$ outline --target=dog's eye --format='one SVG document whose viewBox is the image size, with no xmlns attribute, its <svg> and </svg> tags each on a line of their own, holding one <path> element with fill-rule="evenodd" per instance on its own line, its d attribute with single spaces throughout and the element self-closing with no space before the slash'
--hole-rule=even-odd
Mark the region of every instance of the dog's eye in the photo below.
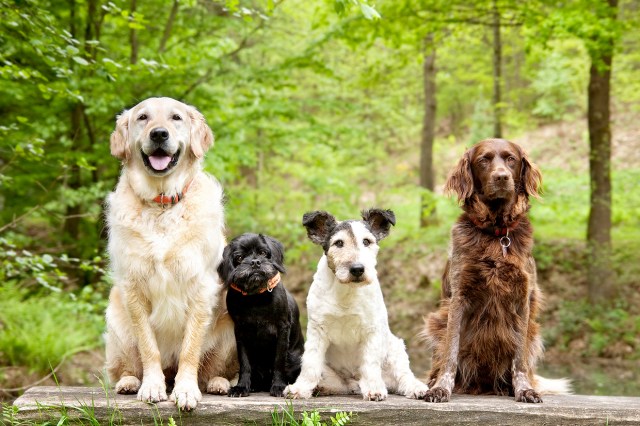
<svg viewBox="0 0 640 426">
<path fill-rule="evenodd" d="M 180 115 L 176 114 L 175 113 L 172 117 L 173 120 L 177 121 L 181 121 L 182 119 L 182 117 Z"/>
<path fill-rule="evenodd" d="M 516 162 L 516 160 L 513 156 L 509 156 L 506 161 L 507 164 L 511 166 Z"/>
<path fill-rule="evenodd" d="M 142 114 L 138 116 L 138 120 L 141 121 L 147 120 L 148 116 L 146 114 Z"/>
<path fill-rule="evenodd" d="M 342 248 L 344 246 L 344 242 L 341 240 L 336 240 L 334 243 L 335 246 L 339 248 Z"/>
<path fill-rule="evenodd" d="M 371 240 L 370 240 L 366 238 L 363 240 L 363 244 L 366 248 L 367 247 L 371 244 Z"/>
<path fill-rule="evenodd" d="M 267 252 L 264 250 L 260 250 L 258 254 L 261 256 L 267 256 Z"/>
<path fill-rule="evenodd" d="M 236 264 L 238 264 L 242 262 L 243 258 L 242 256 L 238 255 L 234 257 L 234 260 Z"/>
</svg>

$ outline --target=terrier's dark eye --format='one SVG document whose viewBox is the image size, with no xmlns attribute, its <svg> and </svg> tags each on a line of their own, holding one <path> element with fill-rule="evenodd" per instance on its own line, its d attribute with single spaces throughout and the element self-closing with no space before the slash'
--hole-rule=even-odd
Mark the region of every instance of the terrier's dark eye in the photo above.
<svg viewBox="0 0 640 426">
<path fill-rule="evenodd" d="M 138 116 L 138 120 L 141 121 L 147 120 L 148 116 L 146 114 L 142 114 Z"/>
<path fill-rule="evenodd" d="M 264 250 L 260 250 L 258 254 L 261 256 L 267 256 L 267 252 Z"/>
<path fill-rule="evenodd" d="M 342 248 L 344 246 L 344 242 L 341 240 L 336 240 L 334 243 L 335 246 L 339 248 Z"/>
<path fill-rule="evenodd" d="M 236 255 L 234 258 L 234 262 L 237 264 L 241 263 L 243 259 L 243 256 L 239 255 Z"/>
<path fill-rule="evenodd" d="M 371 240 L 370 240 L 366 238 L 363 240 L 363 244 L 366 248 L 367 247 L 371 244 Z"/>
<path fill-rule="evenodd" d="M 180 115 L 176 114 L 175 113 L 172 117 L 173 120 L 177 121 L 181 121 L 182 119 L 182 117 Z"/>
</svg>

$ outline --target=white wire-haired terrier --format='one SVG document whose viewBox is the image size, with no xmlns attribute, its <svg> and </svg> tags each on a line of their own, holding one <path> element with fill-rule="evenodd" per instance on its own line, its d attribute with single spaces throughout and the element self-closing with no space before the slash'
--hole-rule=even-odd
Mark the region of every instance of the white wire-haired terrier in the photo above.
<svg viewBox="0 0 640 426">
<path fill-rule="evenodd" d="M 385 399 L 389 391 L 411 398 L 422 398 L 428 390 L 428 386 L 415 378 L 410 368 L 404 342 L 390 332 L 388 318 L 376 270 L 376 257 L 379 249 L 378 242 L 388 235 L 391 225 L 395 225 L 395 214 L 389 210 L 371 209 L 362 213 L 363 220 L 350 220 L 339 222 L 330 214 L 324 211 L 307 212 L 303 217 L 303 223 L 312 242 L 323 247 L 325 253 L 320 260 L 307 299 L 308 320 L 307 335 L 301 373 L 295 383 L 285 388 L 284 395 L 290 398 L 308 398 L 315 394 L 325 395 L 361 393 L 365 400 L 380 401 Z"/>
</svg>

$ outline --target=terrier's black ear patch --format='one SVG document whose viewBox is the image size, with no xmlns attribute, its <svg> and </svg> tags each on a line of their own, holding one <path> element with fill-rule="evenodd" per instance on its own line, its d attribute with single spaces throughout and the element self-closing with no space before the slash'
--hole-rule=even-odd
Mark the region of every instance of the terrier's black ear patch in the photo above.
<svg viewBox="0 0 640 426">
<path fill-rule="evenodd" d="M 332 229 L 336 226 L 337 222 L 335 218 L 329 213 L 325 211 L 315 211 L 306 213 L 303 216 L 302 223 L 307 230 L 307 235 L 312 242 L 319 245 L 323 245 L 330 234 Z"/>
<path fill-rule="evenodd" d="M 362 217 L 364 221 L 369 227 L 372 233 L 376 238 L 379 241 L 388 236 L 391 226 L 396 224 L 395 214 L 391 210 L 375 209 L 371 209 L 362 211 Z"/>
<path fill-rule="evenodd" d="M 229 281 L 234 269 L 231 252 L 232 249 L 230 245 L 227 245 L 223 252 L 223 256 L 217 270 L 219 276 L 225 286 L 231 284 L 227 281 Z"/>
<path fill-rule="evenodd" d="M 286 272 L 284 265 L 284 248 L 283 244 L 279 241 L 267 235 L 259 234 L 268 247 L 271 253 L 271 260 L 273 265 L 279 272 L 284 273 Z"/>
</svg>

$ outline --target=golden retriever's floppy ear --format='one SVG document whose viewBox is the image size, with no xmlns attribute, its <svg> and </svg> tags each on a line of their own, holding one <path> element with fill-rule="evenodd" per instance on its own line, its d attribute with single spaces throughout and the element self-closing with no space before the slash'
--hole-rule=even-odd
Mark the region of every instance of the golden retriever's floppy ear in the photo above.
<svg viewBox="0 0 640 426">
<path fill-rule="evenodd" d="M 128 141 L 129 129 L 128 130 L 129 122 L 130 110 L 125 110 L 123 113 L 117 116 L 116 127 L 112 133 L 110 139 L 110 151 L 113 156 L 121 160 L 128 160 L 131 152 Z"/>
<path fill-rule="evenodd" d="M 192 152 L 196 158 L 202 158 L 207 150 L 213 145 L 214 137 L 211 129 L 206 123 L 204 116 L 199 111 L 193 107 L 189 107 L 189 114 L 191 122 L 190 135 L 190 145 Z"/>
<path fill-rule="evenodd" d="M 522 160 L 520 182 L 521 190 L 528 196 L 532 196 L 539 199 L 542 192 L 542 175 L 537 165 L 529 160 L 527 153 L 523 149 L 519 147 L 521 152 Z"/>
<path fill-rule="evenodd" d="M 452 170 L 444 186 L 444 192 L 448 194 L 456 193 L 460 203 L 463 203 L 474 194 L 474 181 L 471 166 L 473 147 L 465 152 L 463 156 L 459 161 L 456 167 Z"/>
</svg>

